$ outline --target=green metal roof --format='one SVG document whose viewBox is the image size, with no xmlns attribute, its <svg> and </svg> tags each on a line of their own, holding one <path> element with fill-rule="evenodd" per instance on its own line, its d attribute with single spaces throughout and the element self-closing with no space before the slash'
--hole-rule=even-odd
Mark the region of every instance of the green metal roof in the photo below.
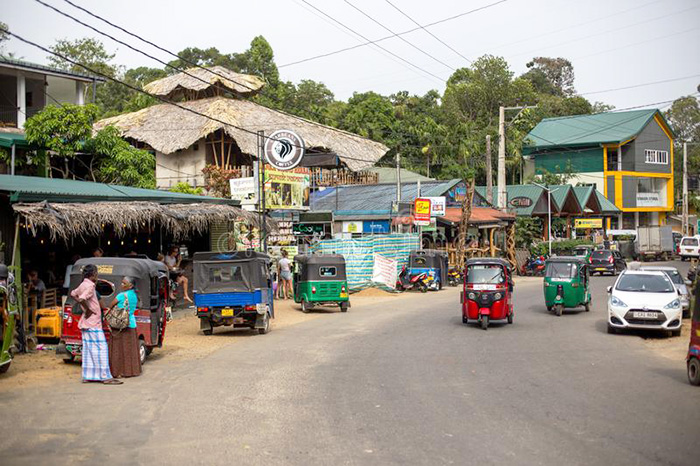
<svg viewBox="0 0 700 466">
<path fill-rule="evenodd" d="M 657 113 L 670 131 L 670 127 L 660 112 L 656 109 L 647 109 L 623 112 L 606 112 L 597 114 L 570 116 L 543 119 L 528 135 L 524 147 L 524 153 L 529 153 L 547 148 L 596 145 L 606 143 L 619 143 L 637 136 Z"/>
<path fill-rule="evenodd" d="M 0 132 L 0 147 L 11 148 L 13 144 L 20 149 L 27 149 L 31 148 L 30 144 L 27 141 L 24 134 L 20 133 Z"/>
<path fill-rule="evenodd" d="M 518 197 L 525 197 L 531 199 L 531 205 L 527 207 L 514 207 L 510 205 L 508 207 L 509 210 L 513 210 L 517 216 L 531 216 L 538 202 L 544 193 L 544 189 L 538 186 L 530 184 L 526 184 L 524 185 L 508 185 L 506 188 L 508 201 Z M 560 210 L 560 205 L 557 201 L 553 192 L 552 199 L 552 203 L 553 211 L 556 212 Z M 480 186 L 476 188 L 478 194 L 485 198 L 486 194 L 486 189 L 484 186 Z M 494 202 L 497 198 L 497 187 L 493 187 Z"/>
<path fill-rule="evenodd" d="M 601 213 L 606 214 L 619 214 L 621 211 L 601 193 L 595 189 L 595 195 L 596 195 L 601 207 Z"/>
<path fill-rule="evenodd" d="M 575 195 L 582 209 L 585 209 L 595 188 L 592 186 L 578 186 L 572 188 Z"/>
<path fill-rule="evenodd" d="M 552 190 L 552 199 L 556 204 L 560 213 L 568 198 L 571 196 L 578 205 L 579 206 L 579 210 L 583 211 L 583 208 L 576 197 L 572 189 L 572 185 L 549 185 L 548 188 Z"/>
<path fill-rule="evenodd" d="M 167 191 L 145 189 L 81 181 L 61 179 L 23 176 L 0 175 L 0 192 L 9 195 L 11 202 L 74 202 L 79 203 L 105 201 L 121 202 L 136 201 L 166 204 L 214 203 L 233 205 L 240 205 L 239 201 L 227 199 L 178 193 Z"/>
</svg>

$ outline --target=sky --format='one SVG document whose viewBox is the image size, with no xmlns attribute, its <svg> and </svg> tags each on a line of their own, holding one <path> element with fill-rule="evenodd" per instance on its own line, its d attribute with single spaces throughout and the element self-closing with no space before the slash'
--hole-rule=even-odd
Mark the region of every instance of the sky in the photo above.
<svg viewBox="0 0 700 466">
<path fill-rule="evenodd" d="M 434 88 L 443 93 L 446 79 L 458 68 L 469 66 L 469 61 L 486 54 L 505 57 L 516 76 L 526 71 L 526 63 L 535 56 L 565 57 L 574 64 L 576 90 L 591 101 L 601 101 L 620 109 L 666 101 L 697 92 L 700 81 L 700 0 L 473 0 L 259 0 L 255 1 L 179 0 L 70 0 L 174 53 L 188 47 L 216 47 L 224 53 L 245 51 L 254 37 L 261 34 L 271 43 L 282 79 L 297 82 L 307 78 L 325 83 L 338 99 L 346 100 L 355 92 L 373 91 L 387 95 L 403 90 L 420 95 Z M 32 0 L 0 0 L 0 21 L 7 23 L 12 31 L 47 47 L 60 38 L 74 39 L 89 36 L 101 39 L 108 50 L 116 53 L 115 63 L 131 68 L 139 66 L 163 67 L 158 63 L 88 29 Z M 41 0 L 167 62 L 173 58 L 77 10 L 63 0 Z M 32 62 L 47 63 L 47 53 L 12 39 L 4 49 Z M 372 45 L 359 46 L 351 50 L 296 64 L 302 60 L 416 28 L 418 30 Z M 426 25 L 460 15 L 432 26 Z"/>
</svg>

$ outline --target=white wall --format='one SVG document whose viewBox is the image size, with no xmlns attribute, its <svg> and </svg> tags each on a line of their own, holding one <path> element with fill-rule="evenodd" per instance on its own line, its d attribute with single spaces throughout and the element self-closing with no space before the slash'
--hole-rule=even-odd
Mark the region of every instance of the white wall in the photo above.
<svg viewBox="0 0 700 466">
<path fill-rule="evenodd" d="M 159 189 L 168 189 L 176 184 L 180 182 L 185 182 L 195 187 L 205 185 L 204 178 L 202 170 L 205 166 L 206 160 L 205 156 L 206 154 L 204 140 L 201 140 L 197 143 L 189 148 L 166 155 L 160 152 L 156 152 L 156 184 Z M 198 146 L 196 151 L 193 147 Z"/>
<path fill-rule="evenodd" d="M 573 186 L 575 186 L 579 183 L 588 184 L 594 184 L 596 188 L 600 193 L 604 193 L 604 187 L 605 181 L 603 172 L 592 172 L 588 173 L 577 173 L 567 182 Z"/>
<path fill-rule="evenodd" d="M 48 86 L 46 86 L 46 105 L 55 105 L 57 101 L 61 103 L 67 103 L 74 104 L 78 103 L 76 92 L 76 81 L 69 79 L 53 76 L 46 76 Z"/>
</svg>

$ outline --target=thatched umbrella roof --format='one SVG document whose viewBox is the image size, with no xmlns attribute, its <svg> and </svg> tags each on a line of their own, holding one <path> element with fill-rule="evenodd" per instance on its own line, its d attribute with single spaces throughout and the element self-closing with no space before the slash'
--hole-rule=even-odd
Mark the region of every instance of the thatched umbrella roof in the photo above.
<svg viewBox="0 0 700 466">
<path fill-rule="evenodd" d="M 192 91 L 197 94 L 221 95 L 226 90 L 240 96 L 250 96 L 256 94 L 264 85 L 263 80 L 256 76 L 236 73 L 221 66 L 214 66 L 206 68 L 191 68 L 183 72 L 154 81 L 144 86 L 146 92 L 173 100 L 188 95 L 187 91 Z"/>
<path fill-rule="evenodd" d="M 385 145 L 359 136 L 349 132 L 341 131 L 262 106 L 248 100 L 215 97 L 179 103 L 184 107 L 250 131 L 243 131 L 233 126 L 228 126 L 169 104 L 155 105 L 136 112 L 120 115 L 98 121 L 95 125 L 96 130 L 112 125 L 119 129 L 123 136 L 140 141 L 165 154 L 171 154 L 178 150 L 187 148 L 199 140 L 222 128 L 228 135 L 232 137 L 243 152 L 252 156 L 257 155 L 257 139 L 255 131 L 264 130 L 268 135 L 278 129 L 290 129 L 295 131 L 304 139 L 307 149 L 312 148 L 336 153 L 349 169 L 357 171 L 373 166 L 389 149 Z"/>
<path fill-rule="evenodd" d="M 99 236 L 103 234 L 102 225 L 111 225 L 118 236 L 123 236 L 129 231 L 135 231 L 147 225 L 154 226 L 158 224 L 177 239 L 196 233 L 208 232 L 212 222 L 237 221 L 259 226 L 259 215 L 230 205 L 205 203 L 185 204 L 160 204 L 149 202 L 105 202 L 83 203 L 56 203 L 40 202 L 38 203 L 21 203 L 13 204 L 12 209 L 24 219 L 30 230 L 36 235 L 37 228 L 46 228 L 52 240 L 76 238 L 91 236 Z M 277 222 L 267 217 L 265 223 L 267 232 L 277 232 Z"/>
</svg>

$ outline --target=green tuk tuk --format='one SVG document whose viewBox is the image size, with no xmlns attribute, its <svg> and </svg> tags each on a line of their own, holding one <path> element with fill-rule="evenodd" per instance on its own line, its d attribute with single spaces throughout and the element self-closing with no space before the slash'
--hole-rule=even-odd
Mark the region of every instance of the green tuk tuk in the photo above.
<svg viewBox="0 0 700 466">
<path fill-rule="evenodd" d="M 590 311 L 591 307 L 590 279 L 587 265 L 584 259 L 580 257 L 553 257 L 546 260 L 545 268 L 544 291 L 545 302 L 549 312 L 554 311 L 557 316 L 561 316 L 565 308 L 574 308 L 583 305 L 586 312 Z"/>
<path fill-rule="evenodd" d="M 342 255 L 334 254 L 327 254 L 319 255 L 309 254 L 307 255 L 298 255 L 294 258 L 296 265 L 293 277 L 294 299 L 296 303 L 300 303 L 302 312 L 306 313 L 316 305 L 327 305 L 331 304 L 338 305 L 342 312 L 346 312 L 350 305 L 346 274 L 345 260 Z"/>
<path fill-rule="evenodd" d="M 584 259 L 587 262 L 593 250 L 593 246 L 591 245 L 578 245 L 573 248 L 573 254 L 575 257 L 579 257 Z"/>
</svg>

